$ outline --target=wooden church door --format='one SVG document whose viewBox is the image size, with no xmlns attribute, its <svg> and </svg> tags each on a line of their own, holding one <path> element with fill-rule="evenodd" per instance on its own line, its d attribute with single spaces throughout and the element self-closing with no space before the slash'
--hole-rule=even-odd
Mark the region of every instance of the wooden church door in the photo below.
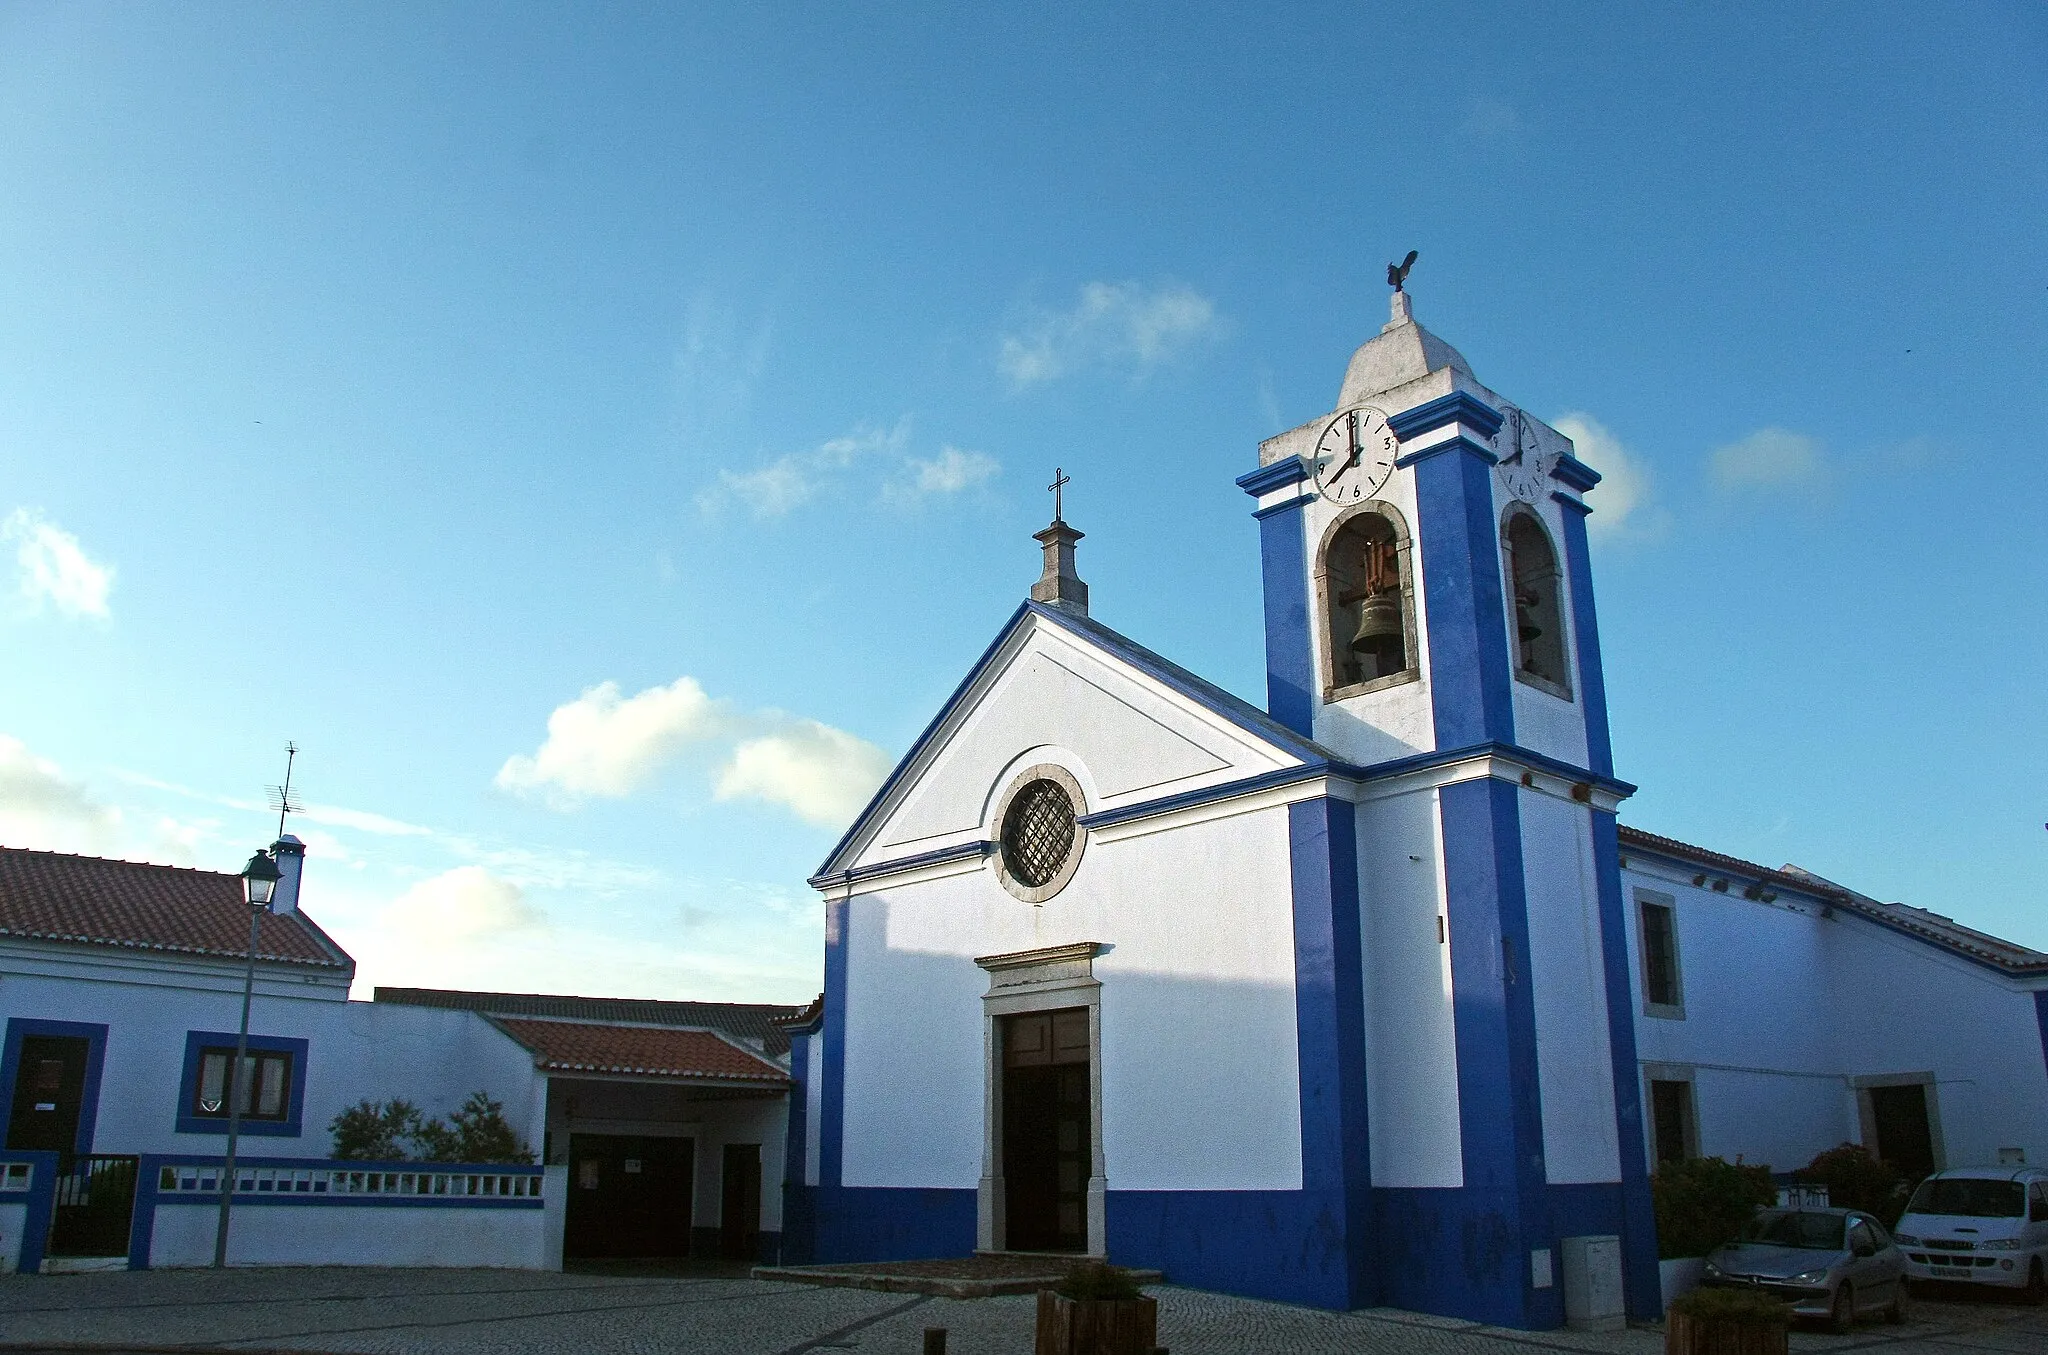
<svg viewBox="0 0 2048 1355">
<path fill-rule="evenodd" d="M 1006 1249 L 1016 1251 L 1085 1251 L 1087 1238 L 1086 1193 L 1092 1154 L 1089 1012 L 1082 1008 L 1007 1017 L 1003 1029 L 1003 1162 L 1006 1198 Z"/>
</svg>

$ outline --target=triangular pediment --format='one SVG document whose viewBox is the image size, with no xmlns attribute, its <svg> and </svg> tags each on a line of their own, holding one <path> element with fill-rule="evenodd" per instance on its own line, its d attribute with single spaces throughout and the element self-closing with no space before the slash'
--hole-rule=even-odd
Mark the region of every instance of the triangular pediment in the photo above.
<svg viewBox="0 0 2048 1355">
<path fill-rule="evenodd" d="M 1120 809 L 1328 758 L 1321 748 L 1273 723 L 1265 714 L 1090 620 L 1036 604 L 1026 604 L 905 759 L 820 871 L 824 874 L 917 856 L 985 838 L 993 803 L 1019 768 L 1050 757 L 1074 768 L 1088 799 L 1084 814 Z"/>
</svg>

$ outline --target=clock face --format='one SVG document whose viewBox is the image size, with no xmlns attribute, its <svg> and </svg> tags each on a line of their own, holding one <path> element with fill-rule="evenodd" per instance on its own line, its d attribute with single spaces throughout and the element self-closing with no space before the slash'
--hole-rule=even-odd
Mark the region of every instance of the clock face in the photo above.
<svg viewBox="0 0 2048 1355">
<path fill-rule="evenodd" d="M 1545 440 L 1536 424 L 1518 409 L 1494 440 L 1503 449 L 1496 470 L 1504 487 L 1514 498 L 1536 504 L 1549 487 L 1550 473 L 1557 463 L 1558 454 Z"/>
<path fill-rule="evenodd" d="M 1389 478 L 1399 451 L 1399 441 L 1388 425 L 1384 411 L 1370 406 L 1362 406 L 1336 414 L 1323 431 L 1315 448 L 1317 486 L 1327 500 L 1339 504 L 1359 503 L 1374 496 Z"/>
</svg>

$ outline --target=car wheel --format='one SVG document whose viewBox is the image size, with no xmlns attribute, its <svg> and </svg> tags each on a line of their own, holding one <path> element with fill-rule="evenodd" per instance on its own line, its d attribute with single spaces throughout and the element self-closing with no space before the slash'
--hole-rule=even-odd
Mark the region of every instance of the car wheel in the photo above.
<svg viewBox="0 0 2048 1355">
<path fill-rule="evenodd" d="M 1852 1329 L 1854 1318 L 1854 1291 L 1851 1283 L 1845 1280 L 1837 1289 L 1831 1307 L 1829 1327 L 1836 1333 L 1847 1333 Z"/>
<path fill-rule="evenodd" d="M 1903 1324 L 1908 1320 L 1909 1310 L 1908 1288 L 1903 1278 L 1897 1284 L 1894 1300 L 1885 1311 L 1885 1319 L 1889 1324 Z"/>
<path fill-rule="evenodd" d="M 2037 1256 L 2031 1261 L 2026 1285 L 2022 1292 L 2022 1301 L 2030 1305 L 2039 1306 L 2048 1295 L 2048 1281 L 2044 1281 L 2043 1264 Z"/>
</svg>

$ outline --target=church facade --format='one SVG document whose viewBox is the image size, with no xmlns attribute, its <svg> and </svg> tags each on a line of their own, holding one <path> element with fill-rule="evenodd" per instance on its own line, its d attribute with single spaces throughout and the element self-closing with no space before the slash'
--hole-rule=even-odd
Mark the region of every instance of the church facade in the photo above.
<svg viewBox="0 0 2048 1355">
<path fill-rule="evenodd" d="M 1628 1315 L 1654 1319 L 1662 1308 L 1648 1180 L 1653 1152 L 1698 1152 L 1719 1065 L 1687 1057 L 1687 1031 L 1659 1032 L 1660 1065 L 1638 1052 L 1647 982 L 1677 1019 L 1678 887 L 1771 907 L 1816 918 L 1830 883 L 1717 859 L 1718 891 L 1682 845 L 1637 835 L 1625 877 L 1616 807 L 1632 790 L 1613 770 L 1582 496 L 1599 480 L 1560 434 L 1480 383 L 1460 354 L 1416 324 L 1399 290 L 1390 323 L 1351 358 L 1334 412 L 1267 440 L 1239 486 L 1255 500 L 1264 577 L 1268 699 L 1262 711 L 1091 619 L 1064 521 L 1040 533 L 1046 573 L 812 880 L 827 905 L 825 994 L 793 1039 L 785 1258 L 824 1261 L 959 1255 L 970 1249 L 1081 1252 L 1162 1270 L 1177 1283 L 1339 1309 L 1384 1304 L 1538 1330 L 1562 1323 L 1566 1239 L 1616 1237 Z M 2017 1014 L 2044 1013 L 2034 958 L 1998 981 Z M 2021 1118 L 2048 1125 L 2048 1080 L 2037 1041 Z M 1894 1098 L 1881 1079 L 1831 1102 L 1836 1120 Z"/>
</svg>

